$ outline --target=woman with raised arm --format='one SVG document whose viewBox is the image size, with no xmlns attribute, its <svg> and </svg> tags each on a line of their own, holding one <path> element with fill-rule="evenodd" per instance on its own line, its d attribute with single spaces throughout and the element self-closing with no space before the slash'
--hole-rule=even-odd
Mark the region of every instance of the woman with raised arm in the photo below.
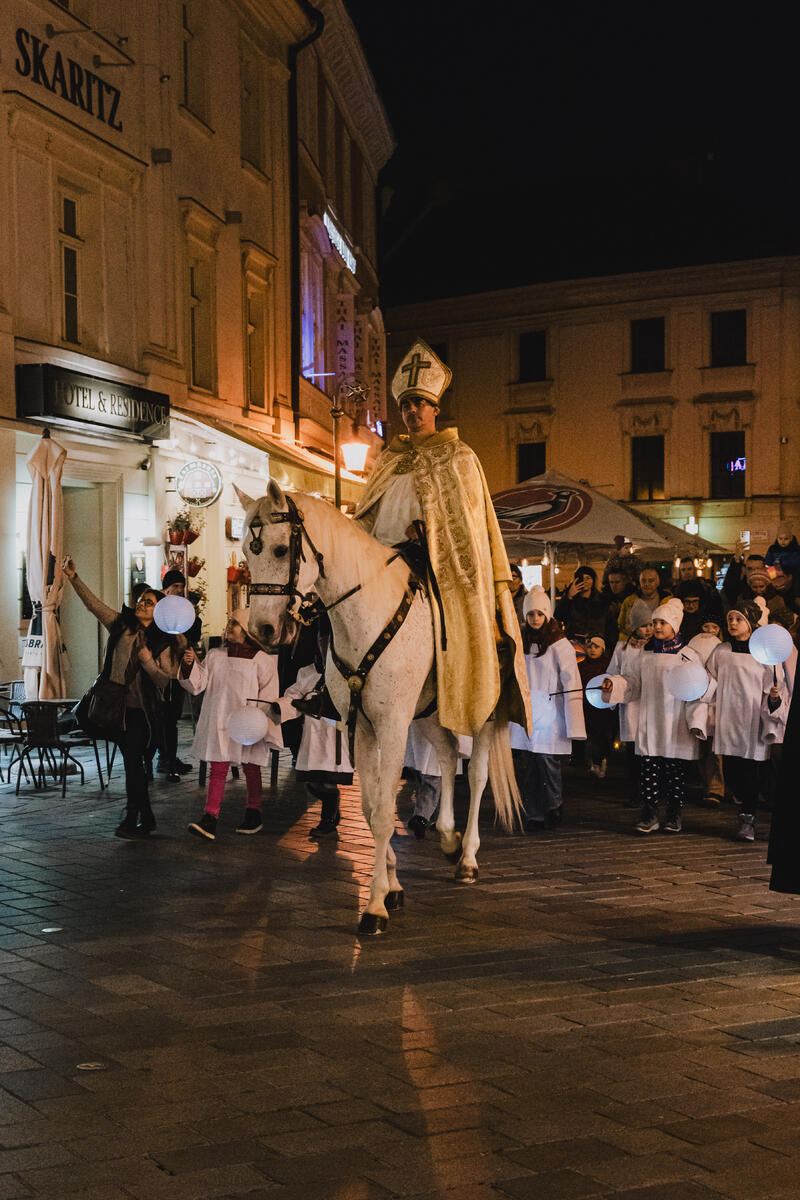
<svg viewBox="0 0 800 1200">
<path fill-rule="evenodd" d="M 67 555 L 62 564 L 63 572 L 84 605 L 109 632 L 105 669 L 111 680 L 127 686 L 124 726 L 119 741 L 124 763 L 127 801 L 125 816 L 115 831 L 116 836 L 128 839 L 146 838 L 157 825 L 150 805 L 144 753 L 157 739 L 162 692 L 167 683 L 177 676 L 180 653 L 186 640 L 163 633 L 154 623 L 154 607 L 163 594 L 153 588 L 139 592 L 134 610 L 125 605 L 119 613 L 95 595 L 79 577 L 72 558 Z"/>
</svg>

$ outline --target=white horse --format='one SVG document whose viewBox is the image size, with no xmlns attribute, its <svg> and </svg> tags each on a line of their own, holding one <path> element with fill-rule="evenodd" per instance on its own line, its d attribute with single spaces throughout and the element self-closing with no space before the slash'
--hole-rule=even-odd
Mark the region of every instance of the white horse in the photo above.
<svg viewBox="0 0 800 1200">
<path fill-rule="evenodd" d="M 394 829 L 396 793 L 401 774 L 409 725 L 416 715 L 427 711 L 435 701 L 434 638 L 429 602 L 420 590 L 415 591 L 404 620 L 391 638 L 384 631 L 409 592 L 409 569 L 406 563 L 329 503 L 302 493 L 286 494 L 271 480 L 265 497 L 255 500 L 236 490 L 247 513 L 243 547 L 251 577 L 250 630 L 263 644 L 278 645 L 290 639 L 300 601 L 313 590 L 329 612 L 334 653 L 354 673 L 345 679 L 329 650 L 324 677 L 331 697 L 343 719 L 347 718 L 355 691 L 359 705 L 355 725 L 354 764 L 359 776 L 363 810 L 375 842 L 375 858 L 369 901 L 358 925 L 361 933 L 379 933 L 387 928 L 388 910 L 403 906 L 403 892 L 396 875 L 396 859 L 390 841 Z M 477 880 L 478 821 L 481 796 L 490 775 L 498 819 L 505 829 L 511 829 L 520 814 L 519 795 L 513 775 L 507 724 L 492 720 L 473 732 L 473 751 L 469 765 L 470 807 L 464 838 L 455 830 L 453 797 L 457 760 L 457 738 L 434 721 L 425 721 L 425 731 L 441 759 L 442 789 L 437 827 L 443 852 L 457 864 L 455 879 L 466 884 Z M 355 673 L 380 638 L 381 648 L 363 679 Z"/>
</svg>

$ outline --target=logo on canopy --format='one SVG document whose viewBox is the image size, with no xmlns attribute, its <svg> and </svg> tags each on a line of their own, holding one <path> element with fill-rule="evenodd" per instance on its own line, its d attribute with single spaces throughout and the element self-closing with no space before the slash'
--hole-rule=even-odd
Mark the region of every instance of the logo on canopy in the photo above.
<svg viewBox="0 0 800 1200">
<path fill-rule="evenodd" d="M 493 501 L 501 530 L 505 532 L 514 532 L 520 530 L 538 535 L 548 535 L 570 527 L 588 515 L 592 507 L 592 499 L 589 493 L 579 488 L 549 484 L 533 483 L 504 491 L 495 495 Z"/>
</svg>

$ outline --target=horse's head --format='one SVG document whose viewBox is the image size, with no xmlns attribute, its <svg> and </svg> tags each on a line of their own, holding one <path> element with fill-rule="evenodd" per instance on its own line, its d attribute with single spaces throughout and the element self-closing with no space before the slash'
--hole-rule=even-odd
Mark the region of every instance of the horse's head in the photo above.
<svg viewBox="0 0 800 1200">
<path fill-rule="evenodd" d="M 307 594 L 320 572 L 315 557 L 305 552 L 303 546 L 303 514 L 290 502 L 278 484 L 271 478 L 265 495 L 259 499 L 252 499 L 235 486 L 239 499 L 246 511 L 245 528 L 242 544 L 251 579 L 249 632 L 265 646 L 282 644 L 292 639 L 295 627 L 294 619 L 301 596 Z"/>
</svg>

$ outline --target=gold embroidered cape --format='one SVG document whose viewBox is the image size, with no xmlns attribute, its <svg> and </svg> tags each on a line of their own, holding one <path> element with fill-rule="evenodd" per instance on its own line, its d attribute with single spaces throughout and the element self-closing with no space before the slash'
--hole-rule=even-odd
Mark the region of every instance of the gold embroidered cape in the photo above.
<svg viewBox="0 0 800 1200">
<path fill-rule="evenodd" d="M 437 604 L 432 604 L 435 636 L 439 723 L 459 734 L 473 735 L 496 710 L 501 718 L 512 720 L 531 731 L 530 697 L 519 628 L 508 583 L 511 576 L 506 552 L 480 462 L 472 449 L 458 439 L 457 430 L 450 428 L 434 434 L 415 447 L 409 435 L 400 435 L 384 450 L 368 480 L 355 516 L 369 532 L 375 520 L 378 504 L 397 475 L 411 471 L 425 524 L 431 563 L 439 586 L 445 618 L 447 648 L 443 651 L 441 621 Z M 502 691 L 496 632 L 498 623 L 514 649 L 514 663 Z"/>
</svg>

